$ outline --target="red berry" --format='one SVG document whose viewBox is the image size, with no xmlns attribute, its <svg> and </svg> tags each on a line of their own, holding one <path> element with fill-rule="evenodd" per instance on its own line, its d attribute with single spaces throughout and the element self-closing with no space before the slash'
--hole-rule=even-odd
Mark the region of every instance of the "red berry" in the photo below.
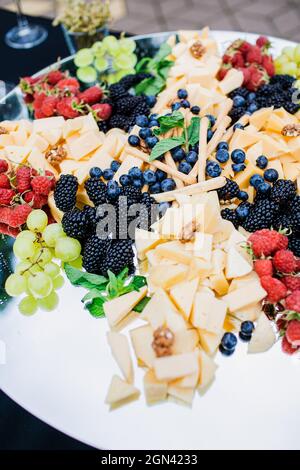
<svg viewBox="0 0 300 470">
<path fill-rule="evenodd" d="M 50 171 L 46 170 L 45 172 L 45 176 L 47 176 L 51 183 L 51 189 L 54 189 L 56 181 L 55 178 L 54 174 Z"/>
<path fill-rule="evenodd" d="M 262 59 L 262 67 L 266 70 L 267 74 L 271 77 L 275 74 L 275 67 L 272 56 L 268 55 L 264 55 Z"/>
<path fill-rule="evenodd" d="M 29 167 L 25 166 L 19 166 L 16 172 L 16 176 L 17 190 L 20 194 L 31 189 L 31 170 Z"/>
<path fill-rule="evenodd" d="M 218 78 L 219 80 L 223 80 L 227 74 L 229 70 L 229 67 L 225 67 L 224 64 L 220 69 L 218 73 Z"/>
<path fill-rule="evenodd" d="M 76 90 L 78 91 L 80 89 L 80 85 L 77 79 L 75 78 L 65 78 L 61 80 L 57 83 L 57 85 L 58 89 L 63 90 L 68 89 L 71 87 Z"/>
<path fill-rule="evenodd" d="M 106 103 L 100 103 L 92 106 L 93 113 L 96 119 L 99 120 L 105 120 L 109 119 L 112 113 L 112 107 L 110 104 Z"/>
<path fill-rule="evenodd" d="M 272 276 L 273 274 L 273 268 L 272 261 L 268 259 L 259 259 L 254 261 L 254 269 L 256 273 L 257 273 L 259 277 L 266 276 Z"/>
<path fill-rule="evenodd" d="M 296 263 L 294 255 L 292 251 L 288 250 L 280 250 L 275 253 L 275 254 L 273 258 L 273 264 L 275 269 L 280 272 L 288 274 L 294 272 L 296 268 Z"/>
<path fill-rule="evenodd" d="M 34 193 L 33 191 L 28 191 L 30 192 L 25 193 L 24 198 L 25 202 L 29 204 L 30 204 L 33 209 L 39 209 L 46 205 L 48 201 L 48 198 L 49 197 Z"/>
<path fill-rule="evenodd" d="M 56 107 L 58 102 L 58 98 L 54 96 L 49 96 L 45 98 L 41 106 L 41 111 L 45 116 L 50 117 L 54 116 L 56 111 Z"/>
<path fill-rule="evenodd" d="M 7 206 L 11 204 L 15 195 L 16 194 L 14 190 L 10 189 L 6 189 L 0 188 L 0 205 L 2 205 Z"/>
<path fill-rule="evenodd" d="M 4 173 L 8 171 L 9 166 L 6 160 L 0 159 L 0 173 Z"/>
<path fill-rule="evenodd" d="M 283 250 L 287 249 L 288 245 L 288 237 L 284 235 L 279 233 L 280 232 L 275 232 L 278 233 L 277 239 L 276 250 Z"/>
<path fill-rule="evenodd" d="M 246 67 L 242 67 L 238 69 L 241 71 L 242 71 L 244 78 L 243 85 L 247 85 L 251 78 L 251 74 L 249 70 L 250 69 Z"/>
<path fill-rule="evenodd" d="M 282 348 L 283 352 L 287 353 L 287 354 L 291 355 L 298 351 L 299 347 L 294 347 L 291 345 L 285 335 L 282 340 Z"/>
<path fill-rule="evenodd" d="M 275 230 L 263 229 L 252 233 L 248 240 L 252 244 L 252 248 L 255 256 L 259 257 L 262 256 L 269 256 L 279 249 L 283 249 L 287 248 L 288 244 L 288 238 Z"/>
<path fill-rule="evenodd" d="M 296 272 L 300 272 L 300 258 L 296 258 Z"/>
<path fill-rule="evenodd" d="M 290 294 L 286 299 L 285 304 L 286 309 L 300 313 L 300 290 L 296 290 Z"/>
<path fill-rule="evenodd" d="M 10 181 L 7 175 L 3 173 L 1 173 L 0 176 L 0 188 L 6 189 L 10 189 L 11 187 Z"/>
<path fill-rule="evenodd" d="M 231 64 L 232 62 L 233 67 L 244 67 L 245 63 L 242 53 L 239 51 L 238 51 L 233 55 Z"/>
<path fill-rule="evenodd" d="M 35 109 L 34 115 L 35 119 L 40 119 L 48 117 L 39 109 L 37 109 L 36 111 Z"/>
<path fill-rule="evenodd" d="M 286 337 L 289 343 L 294 347 L 299 347 L 300 345 L 300 321 L 299 321 L 295 319 L 288 322 L 288 324 L 286 332 Z"/>
<path fill-rule="evenodd" d="M 59 70 L 52 70 L 54 71 L 50 71 L 47 76 L 47 81 L 50 85 L 54 86 L 55 85 L 65 77 L 63 73 Z"/>
<path fill-rule="evenodd" d="M 83 92 L 78 95 L 79 99 L 85 103 L 88 104 L 92 105 L 99 102 L 102 98 L 103 97 L 103 93 L 102 89 L 98 86 L 94 86 L 87 89 Z"/>
<path fill-rule="evenodd" d="M 19 205 L 11 207 L 0 207 L 0 223 L 2 223 L 14 228 L 19 227 L 25 223 L 29 214 L 32 210 L 32 208 L 27 204 L 22 204 L 24 205 Z"/>
<path fill-rule="evenodd" d="M 282 279 L 288 290 L 292 292 L 296 290 L 300 290 L 300 277 L 298 276 L 284 276 Z"/>
<path fill-rule="evenodd" d="M 260 48 L 269 48 L 271 44 L 269 40 L 266 36 L 259 36 L 256 41 L 256 45 Z"/>
<path fill-rule="evenodd" d="M 0 232 L 1 234 L 10 236 L 15 238 L 20 232 L 20 228 L 13 228 L 5 224 L 1 223 L 0 224 Z"/>
<path fill-rule="evenodd" d="M 34 98 L 33 107 L 35 111 L 36 111 L 41 108 L 43 101 L 46 99 L 47 95 L 43 92 L 37 92 L 34 94 Z"/>
<path fill-rule="evenodd" d="M 266 300 L 272 303 L 276 303 L 285 298 L 287 294 L 287 289 L 285 285 L 279 280 L 270 276 L 262 276 L 260 279 L 262 287 L 266 290 L 267 294 L 268 294 Z"/>
<path fill-rule="evenodd" d="M 32 179 L 31 184 L 32 189 L 35 193 L 40 195 L 47 196 L 50 192 L 52 188 L 52 181 L 46 176 L 37 176 Z"/>
<path fill-rule="evenodd" d="M 249 70 L 250 74 L 250 78 L 248 83 L 247 84 L 247 88 L 251 91 L 255 91 L 262 85 L 269 82 L 269 77 L 265 70 L 265 69 L 260 66 L 253 63 L 252 63 L 248 70 Z"/>
<path fill-rule="evenodd" d="M 79 109 L 80 111 L 79 100 L 77 97 L 66 97 L 58 101 L 56 109 L 58 114 L 66 118 L 71 119 L 78 117 L 80 114 Z"/>
<path fill-rule="evenodd" d="M 246 54 L 246 62 L 251 63 L 261 64 L 262 62 L 262 56 L 261 49 L 257 46 L 252 46 L 252 47 Z"/>
<path fill-rule="evenodd" d="M 249 50 L 250 51 L 252 47 L 252 46 L 249 42 L 245 41 L 243 41 L 240 46 L 239 49 L 243 54 L 247 54 Z"/>
</svg>

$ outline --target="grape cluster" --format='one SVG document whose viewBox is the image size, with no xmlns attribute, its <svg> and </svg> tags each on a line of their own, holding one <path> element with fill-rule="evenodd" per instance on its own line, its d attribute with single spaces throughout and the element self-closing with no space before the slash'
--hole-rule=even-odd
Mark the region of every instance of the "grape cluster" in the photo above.
<svg viewBox="0 0 300 470">
<path fill-rule="evenodd" d="M 19 260 L 14 273 L 9 276 L 6 281 L 5 288 L 8 295 L 15 297 L 26 294 L 19 303 L 19 311 L 25 315 L 33 315 L 39 307 L 44 310 L 49 311 L 55 309 L 58 303 L 58 296 L 56 292 L 64 283 L 64 279 L 60 274 L 60 267 L 57 263 L 53 262 L 53 258 L 57 258 L 63 262 L 79 263 L 80 259 L 81 246 L 78 240 L 66 236 L 62 228 L 61 224 L 55 223 L 48 225 L 48 218 L 46 213 L 41 210 L 34 210 L 29 215 L 27 219 L 27 230 L 22 231 L 17 237 L 14 244 L 13 249 L 15 255 Z"/>
</svg>

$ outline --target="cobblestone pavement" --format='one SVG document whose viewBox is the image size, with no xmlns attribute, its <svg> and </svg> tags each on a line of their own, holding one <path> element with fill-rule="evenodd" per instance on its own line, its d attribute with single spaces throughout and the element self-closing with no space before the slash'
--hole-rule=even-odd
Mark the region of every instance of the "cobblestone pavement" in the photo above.
<svg viewBox="0 0 300 470">
<path fill-rule="evenodd" d="M 112 10 L 115 19 L 114 28 L 135 33 L 142 33 L 181 29 L 194 29 L 209 25 L 212 29 L 239 30 L 247 32 L 257 32 L 286 38 L 300 42 L 300 0 L 193 0 L 111 0 Z M 28 13 L 53 17 L 56 2 L 52 0 L 23 0 L 24 10 Z M 6 5 L 11 8 L 13 3 L 11 0 L 0 0 L 0 6 Z"/>
</svg>

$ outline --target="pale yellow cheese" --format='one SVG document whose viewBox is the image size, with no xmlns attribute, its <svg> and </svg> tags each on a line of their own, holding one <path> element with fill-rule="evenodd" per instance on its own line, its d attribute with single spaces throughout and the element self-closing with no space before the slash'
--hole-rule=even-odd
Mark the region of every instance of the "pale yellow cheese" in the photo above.
<svg viewBox="0 0 300 470">
<path fill-rule="evenodd" d="M 204 330 L 217 334 L 222 330 L 227 311 L 227 304 L 222 300 L 215 298 L 209 294 L 202 294 L 198 292 L 195 297 L 195 300 L 191 317 L 191 323 L 198 328 Z"/>
<path fill-rule="evenodd" d="M 231 279 L 236 277 L 240 277 L 244 276 L 248 274 L 252 271 L 252 266 L 239 252 L 236 248 L 232 246 L 229 249 L 227 256 L 226 264 L 225 269 L 225 274 L 227 279 Z"/>
<path fill-rule="evenodd" d="M 201 390 L 209 386 L 214 379 L 217 368 L 218 367 L 212 358 L 206 354 L 204 350 L 199 350 L 200 373 L 199 384 L 199 389 Z"/>
<path fill-rule="evenodd" d="M 188 269 L 187 266 L 181 265 L 175 265 L 170 268 L 170 266 L 162 265 L 160 266 L 154 266 L 150 267 L 149 272 L 149 276 L 153 283 L 166 289 L 170 288 L 179 282 L 183 281 L 186 277 Z"/>
<path fill-rule="evenodd" d="M 263 312 L 261 314 L 257 321 L 255 329 L 253 333 L 250 341 L 248 345 L 248 353 L 254 353 L 265 352 L 273 346 L 276 341 L 276 336 L 271 322 Z"/>
<path fill-rule="evenodd" d="M 137 250 L 138 258 L 143 261 L 146 257 L 146 253 L 150 250 L 152 249 L 161 242 L 162 242 L 161 237 L 156 233 L 137 228 L 135 232 L 135 245 Z"/>
<path fill-rule="evenodd" d="M 100 137 L 98 132 L 92 130 L 87 132 L 83 134 L 77 139 L 68 143 L 68 157 L 76 160 L 80 160 L 87 155 L 94 151 L 102 144 L 102 140 Z"/>
<path fill-rule="evenodd" d="M 112 406 L 115 405 L 121 405 L 123 401 L 125 405 L 129 399 L 136 399 L 139 397 L 140 393 L 138 389 L 132 385 L 127 383 L 120 378 L 116 374 L 112 378 L 107 395 L 104 402 Z"/>
<path fill-rule="evenodd" d="M 183 401 L 185 403 L 189 405 L 191 405 L 193 401 L 194 395 L 194 388 L 184 388 L 173 385 L 169 385 L 168 389 L 168 393 L 169 395 L 177 400 Z"/>
<path fill-rule="evenodd" d="M 170 290 L 170 296 L 173 301 L 180 312 L 188 322 L 190 316 L 199 280 L 196 278 L 190 281 L 184 281 L 173 286 Z"/>
<path fill-rule="evenodd" d="M 175 307 L 170 300 L 168 296 L 164 290 L 160 288 L 158 288 L 145 307 L 140 317 L 140 318 L 148 321 L 154 329 L 164 325 L 166 321 L 166 315 L 168 311 L 175 312 Z"/>
<path fill-rule="evenodd" d="M 157 380 L 152 370 L 148 370 L 144 376 L 144 388 L 145 396 L 147 404 L 153 404 L 165 400 L 167 397 L 168 385 L 167 381 L 161 381 Z"/>
<path fill-rule="evenodd" d="M 155 375 L 158 380 L 172 380 L 194 373 L 198 368 L 198 362 L 196 357 L 194 353 L 183 353 L 185 354 L 172 355 L 163 357 L 155 358 L 153 366 Z"/>
<path fill-rule="evenodd" d="M 13 164 L 17 164 L 25 163 L 27 159 L 28 156 L 32 150 L 32 147 L 26 146 L 20 146 L 8 145 L 10 146 L 6 146 L 4 150 L 6 158 Z"/>
<path fill-rule="evenodd" d="M 65 121 L 63 117 L 59 116 L 55 116 L 55 117 L 44 118 L 35 120 L 33 122 L 33 133 L 39 133 L 45 130 L 60 128 L 64 126 Z"/>
<path fill-rule="evenodd" d="M 146 366 L 152 369 L 154 361 L 156 357 L 152 346 L 153 338 L 153 331 L 152 326 L 146 325 L 131 330 L 130 335 L 135 354 L 139 364 L 142 366 Z"/>
<path fill-rule="evenodd" d="M 229 293 L 222 298 L 227 304 L 230 311 L 234 312 L 254 303 L 261 301 L 265 296 L 266 298 L 267 293 L 261 286 L 260 281 L 255 281 L 248 283 L 243 287 L 237 289 Z"/>
<path fill-rule="evenodd" d="M 213 355 L 216 351 L 219 346 L 222 337 L 224 332 L 224 330 L 217 334 L 204 330 L 200 329 L 199 332 L 200 343 L 205 352 L 210 355 Z"/>
<path fill-rule="evenodd" d="M 115 174 L 114 179 L 118 182 L 121 176 L 125 174 L 128 174 L 129 170 L 134 167 L 142 168 L 143 163 L 141 159 L 134 157 L 131 155 L 127 155 Z"/>
<path fill-rule="evenodd" d="M 193 252 L 195 256 L 205 260 L 206 261 L 210 262 L 211 260 L 212 255 L 213 235 L 201 232 L 200 232 L 195 233 L 193 248 Z"/>
<path fill-rule="evenodd" d="M 103 304 L 104 312 L 107 318 L 109 325 L 112 327 L 116 325 L 126 317 L 132 310 L 142 299 L 146 295 L 147 291 L 147 287 L 145 286 L 138 291 L 134 291 L 108 301 Z"/>
<path fill-rule="evenodd" d="M 156 252 L 159 256 L 164 257 L 168 259 L 171 259 L 179 263 L 186 264 L 190 264 L 192 257 L 192 252 L 185 249 L 185 245 L 179 241 L 175 240 L 175 241 L 166 242 L 156 247 Z"/>
<path fill-rule="evenodd" d="M 134 375 L 132 362 L 129 347 L 128 341 L 126 336 L 120 333 L 109 331 L 107 335 L 108 342 L 110 346 L 112 354 L 116 361 L 123 375 L 125 380 L 130 383 L 133 383 Z"/>
<path fill-rule="evenodd" d="M 174 337 L 174 342 L 172 346 L 172 353 L 174 354 L 178 354 L 191 352 L 195 349 L 199 342 L 199 335 L 197 330 L 195 329 L 182 329 L 175 332 Z"/>
</svg>

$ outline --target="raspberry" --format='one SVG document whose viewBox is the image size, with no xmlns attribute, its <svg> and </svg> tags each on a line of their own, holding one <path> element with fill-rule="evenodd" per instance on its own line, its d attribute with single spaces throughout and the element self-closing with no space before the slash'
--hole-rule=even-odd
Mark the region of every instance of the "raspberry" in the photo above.
<svg viewBox="0 0 300 470">
<path fill-rule="evenodd" d="M 80 114 L 79 109 L 80 111 L 79 100 L 77 97 L 67 97 L 58 101 L 56 108 L 58 114 L 66 118 L 71 119 L 78 117 Z"/>
<path fill-rule="evenodd" d="M 80 88 L 80 85 L 77 79 L 75 78 L 64 78 L 57 83 L 57 88 L 61 90 L 63 90 L 67 89 L 71 87 L 77 90 L 81 89 Z"/>
<path fill-rule="evenodd" d="M 293 347 L 299 347 L 300 345 L 300 321 L 296 320 L 292 320 L 288 322 L 288 324 L 286 332 L 286 337 L 288 341 L 292 346 Z"/>
<path fill-rule="evenodd" d="M 39 109 L 36 109 L 34 113 L 34 118 L 36 119 L 40 119 L 48 117 Z"/>
<path fill-rule="evenodd" d="M 0 188 L 5 189 L 9 189 L 11 188 L 10 181 L 7 175 L 3 173 L 1 174 L 0 175 Z"/>
<path fill-rule="evenodd" d="M 282 278 L 282 283 L 283 281 L 287 288 L 287 289 L 292 292 L 296 290 L 300 290 L 300 277 L 294 276 L 286 276 Z"/>
<path fill-rule="evenodd" d="M 54 189 L 56 181 L 55 178 L 54 174 L 51 171 L 47 170 L 45 172 L 45 176 L 47 176 L 51 183 L 51 189 Z"/>
<path fill-rule="evenodd" d="M 99 102 L 102 98 L 103 97 L 103 93 L 102 89 L 98 86 L 94 86 L 87 89 L 83 92 L 78 95 L 79 99 L 85 103 L 88 104 L 92 105 Z"/>
<path fill-rule="evenodd" d="M 274 75 L 275 73 L 275 68 L 272 56 L 268 55 L 263 55 L 262 60 L 262 66 L 270 77 Z"/>
<path fill-rule="evenodd" d="M 286 309 L 300 313 L 300 290 L 296 290 L 286 298 L 286 302 L 285 303 Z"/>
<path fill-rule="evenodd" d="M 20 194 L 31 189 L 31 170 L 29 167 L 25 166 L 19 166 L 16 172 L 16 176 L 17 190 Z"/>
<path fill-rule="evenodd" d="M 41 111 L 45 116 L 50 117 L 54 116 L 56 111 L 56 107 L 58 102 L 58 98 L 54 96 L 49 96 L 45 98 L 41 106 Z"/>
<path fill-rule="evenodd" d="M 261 64 L 262 62 L 262 54 L 260 48 L 257 46 L 252 46 L 252 47 L 246 54 L 246 62 L 251 63 Z"/>
<path fill-rule="evenodd" d="M 11 189 L 6 189 L 0 188 L 0 205 L 10 205 L 15 195 L 15 191 Z"/>
<path fill-rule="evenodd" d="M 47 204 L 48 200 L 48 197 L 43 195 L 37 194 L 32 191 L 29 191 L 24 194 L 24 201 L 29 204 L 30 204 L 33 209 L 40 209 Z"/>
<path fill-rule="evenodd" d="M 260 48 L 269 48 L 271 44 L 269 40 L 266 36 L 259 36 L 256 41 L 256 45 Z"/>
<path fill-rule="evenodd" d="M 256 273 L 257 273 L 259 277 L 266 276 L 272 276 L 273 274 L 273 268 L 272 261 L 268 259 L 259 259 L 254 261 L 254 269 Z"/>
<path fill-rule="evenodd" d="M 248 241 L 252 243 L 252 247 L 254 254 L 258 257 L 263 256 L 268 256 L 278 250 L 287 248 L 288 242 L 287 237 L 274 230 L 264 229 L 255 232 L 249 237 Z"/>
<path fill-rule="evenodd" d="M 18 228 L 13 228 L 9 226 L 6 224 L 0 223 L 0 232 L 1 234 L 10 236 L 15 238 L 20 232 L 20 229 Z"/>
<path fill-rule="evenodd" d="M 245 63 L 242 53 L 239 51 L 238 51 L 233 55 L 231 63 L 235 68 L 242 67 L 246 64 Z"/>
<path fill-rule="evenodd" d="M 260 86 L 266 83 L 268 83 L 269 79 L 268 75 L 264 69 L 258 65 L 252 63 L 250 67 L 248 69 L 250 73 L 250 79 L 248 83 L 247 84 L 247 88 L 252 91 L 256 91 Z"/>
<path fill-rule="evenodd" d="M 7 161 L 2 159 L 0 159 L 0 174 L 3 173 L 7 172 L 9 167 Z"/>
<path fill-rule="evenodd" d="M 276 270 L 282 273 L 291 273 L 295 271 L 296 267 L 296 263 L 294 255 L 292 251 L 288 250 L 280 250 L 275 253 L 273 260 L 273 264 Z"/>
<path fill-rule="evenodd" d="M 47 96 L 44 92 L 36 92 L 34 95 L 34 100 L 33 107 L 35 111 L 40 110 L 43 102 L 44 100 Z"/>
<path fill-rule="evenodd" d="M 242 41 L 242 42 L 239 47 L 239 50 L 244 54 L 248 53 L 252 48 L 252 46 L 249 42 L 245 41 Z"/>
<path fill-rule="evenodd" d="M 46 176 L 37 176 L 32 179 L 31 184 L 32 190 L 37 194 L 47 196 L 50 192 L 52 188 L 52 181 Z"/>
<path fill-rule="evenodd" d="M 296 272 L 300 272 L 300 258 L 296 258 Z"/>
<path fill-rule="evenodd" d="M 112 113 L 112 107 L 110 104 L 106 103 L 98 103 L 100 104 L 95 104 L 92 106 L 93 114 L 96 120 L 105 120 L 109 119 Z"/>
<path fill-rule="evenodd" d="M 57 84 L 64 78 L 64 74 L 61 71 L 57 70 L 52 70 L 54 71 L 50 71 L 47 76 L 47 82 L 51 85 L 53 86 Z"/>
<path fill-rule="evenodd" d="M 276 303 L 286 297 L 287 293 L 287 289 L 285 285 L 279 280 L 270 276 L 262 276 L 260 279 L 262 287 L 265 289 L 268 295 L 266 299 L 268 301 L 272 303 Z"/>
<path fill-rule="evenodd" d="M 291 345 L 285 335 L 282 340 L 282 348 L 283 352 L 287 353 L 287 354 L 291 355 L 298 351 L 299 347 L 294 347 Z"/>
<path fill-rule="evenodd" d="M 19 205 L 11 207 L 0 207 L 0 223 L 3 223 L 13 228 L 15 228 L 19 227 L 25 223 L 29 214 L 32 210 L 32 208 L 27 204 L 22 204 L 24 205 Z"/>
</svg>

